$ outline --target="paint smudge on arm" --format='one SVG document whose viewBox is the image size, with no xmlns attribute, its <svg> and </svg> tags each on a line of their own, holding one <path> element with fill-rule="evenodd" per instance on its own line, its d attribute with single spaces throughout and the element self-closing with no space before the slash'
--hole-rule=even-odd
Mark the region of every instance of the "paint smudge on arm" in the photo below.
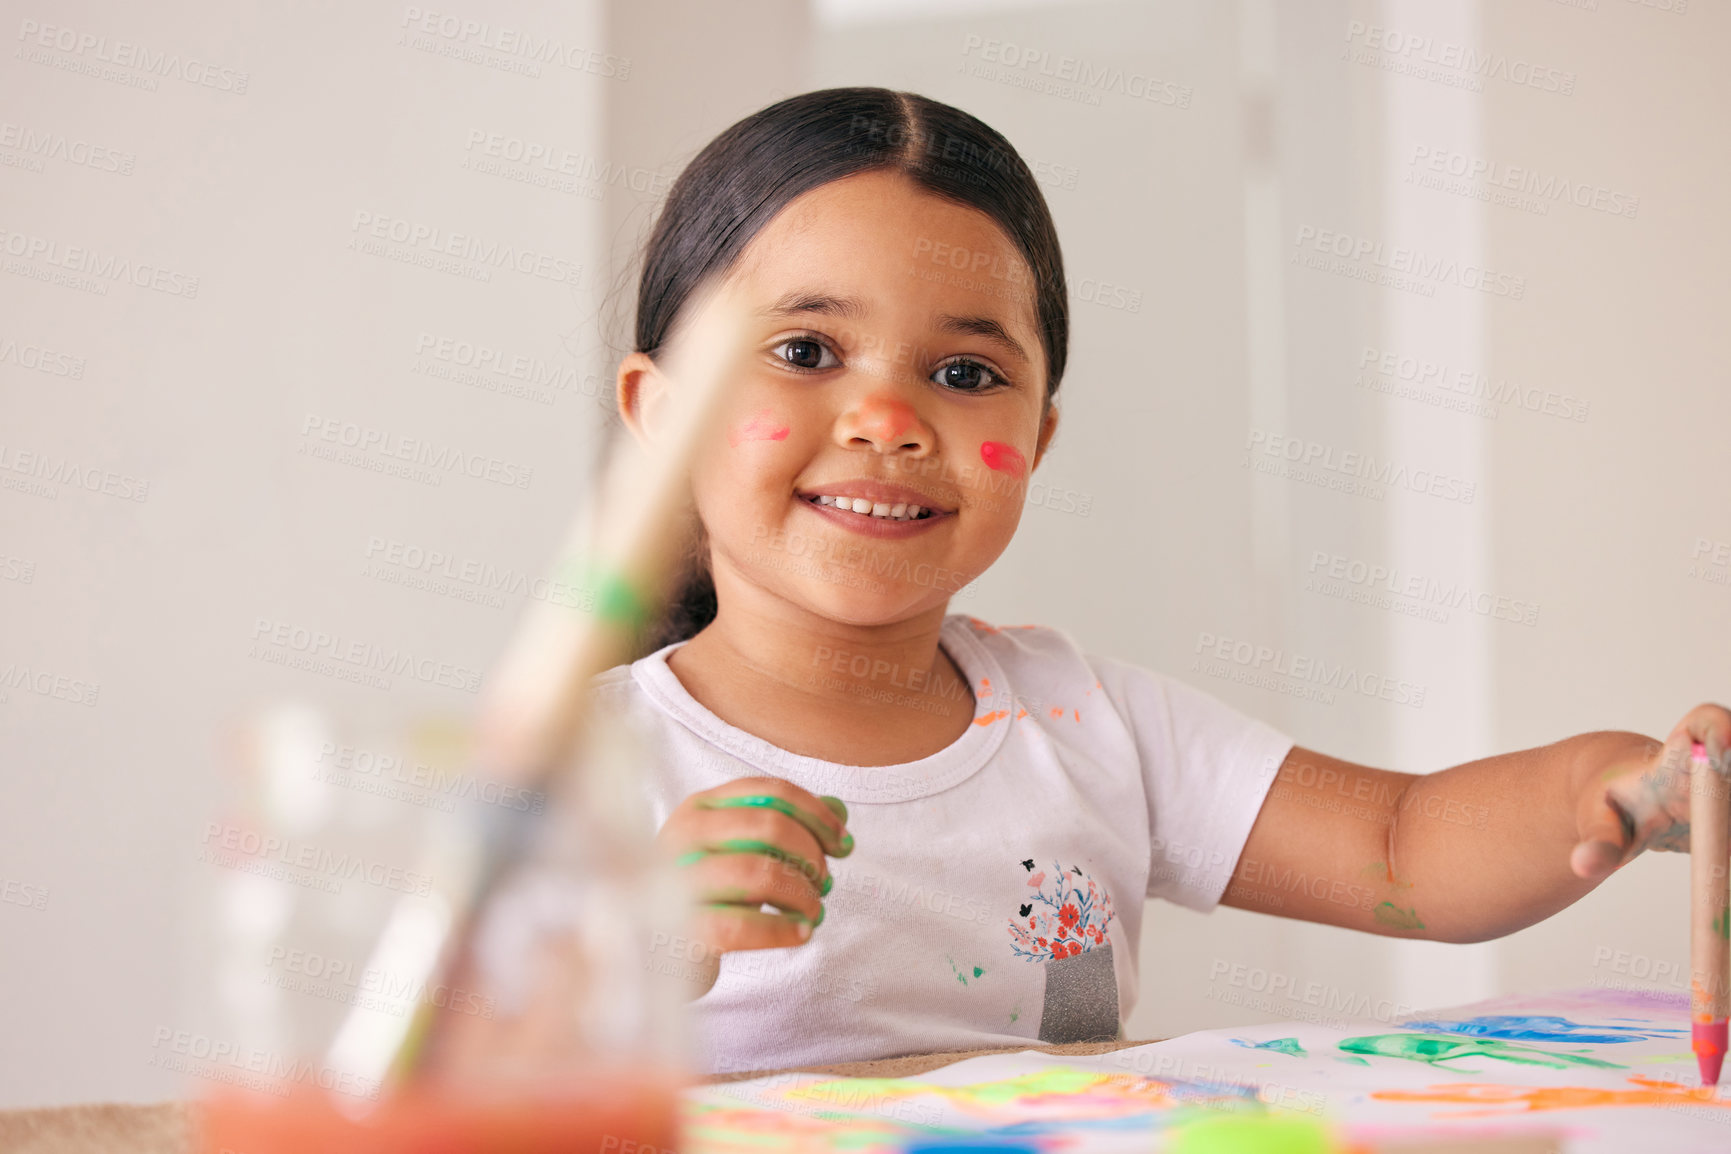
<svg viewBox="0 0 1731 1154">
<path fill-rule="evenodd" d="M 1373 911 L 1374 918 L 1379 924 L 1406 931 L 1423 930 L 1427 928 L 1417 914 L 1415 908 L 1409 907 L 1404 909 L 1389 901 L 1384 901 L 1376 906 Z"/>
</svg>

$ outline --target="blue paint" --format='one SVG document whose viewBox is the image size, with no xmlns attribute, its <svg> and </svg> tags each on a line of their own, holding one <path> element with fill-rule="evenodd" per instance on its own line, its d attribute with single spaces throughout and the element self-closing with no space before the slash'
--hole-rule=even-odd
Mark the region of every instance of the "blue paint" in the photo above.
<svg viewBox="0 0 1731 1154">
<path fill-rule="evenodd" d="M 1295 1037 L 1286 1037 L 1259 1043 L 1237 1038 L 1229 1039 L 1233 1045 L 1248 1049 L 1273 1051 L 1296 1057 L 1304 1057 L 1306 1052 Z"/>
<path fill-rule="evenodd" d="M 1452 1034 L 1499 1039 L 1607 1044 L 1649 1040 L 1667 1036 L 1685 1034 L 1686 1030 L 1661 1027 L 1588 1026 L 1562 1017 L 1538 1015 L 1485 1015 L 1456 1021 L 1438 1020 L 1410 1020 L 1402 1023 L 1402 1028 L 1424 1032 Z"/>
</svg>

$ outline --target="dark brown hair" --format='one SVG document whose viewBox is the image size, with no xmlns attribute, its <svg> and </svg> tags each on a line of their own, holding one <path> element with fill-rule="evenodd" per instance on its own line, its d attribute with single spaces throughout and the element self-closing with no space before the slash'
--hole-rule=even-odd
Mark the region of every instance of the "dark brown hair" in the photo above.
<svg viewBox="0 0 1731 1154">
<path fill-rule="evenodd" d="M 1049 404 L 1059 385 L 1067 358 L 1068 320 L 1067 292 L 1055 225 L 1033 175 L 1005 137 L 968 113 L 917 94 L 873 87 L 823 89 L 792 96 L 744 118 L 719 134 L 692 160 L 673 185 L 648 241 L 638 293 L 635 328 L 635 350 L 655 357 L 669 337 L 680 311 L 697 287 L 728 272 L 757 233 L 796 197 L 834 180 L 873 170 L 900 171 L 930 193 L 985 213 L 1013 240 L 1029 267 L 1046 370 L 1045 402 Z M 708 565 L 708 547 L 700 525 L 687 554 L 685 571 L 663 615 L 641 635 L 635 657 L 693 636 L 715 618 L 717 605 Z"/>
</svg>

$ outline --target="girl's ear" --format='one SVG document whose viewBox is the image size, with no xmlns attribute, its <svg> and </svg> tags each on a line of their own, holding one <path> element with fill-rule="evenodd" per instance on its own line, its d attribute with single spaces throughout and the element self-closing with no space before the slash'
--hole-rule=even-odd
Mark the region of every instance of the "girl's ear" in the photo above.
<svg viewBox="0 0 1731 1154">
<path fill-rule="evenodd" d="M 1054 405 L 1049 405 L 1043 418 L 1036 445 L 1034 460 L 1029 470 L 1030 474 L 1038 466 L 1055 432 L 1059 417 L 1059 409 Z"/>
<path fill-rule="evenodd" d="M 633 352 L 621 359 L 616 378 L 616 405 L 623 421 L 640 444 L 646 447 L 654 440 L 656 419 L 667 383 L 652 358 L 645 353 Z"/>
</svg>

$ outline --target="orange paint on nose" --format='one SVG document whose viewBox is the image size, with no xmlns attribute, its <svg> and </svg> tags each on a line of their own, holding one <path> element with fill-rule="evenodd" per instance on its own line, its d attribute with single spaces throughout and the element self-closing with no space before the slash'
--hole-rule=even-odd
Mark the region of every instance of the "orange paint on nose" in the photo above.
<svg viewBox="0 0 1731 1154">
<path fill-rule="evenodd" d="M 778 419 L 771 409 L 763 409 L 753 415 L 747 420 L 727 433 L 730 445 L 736 447 L 742 442 L 764 440 L 784 440 L 789 434 L 790 428 Z"/>
<path fill-rule="evenodd" d="M 860 408 L 861 431 L 878 439 L 893 440 L 900 438 L 917 420 L 917 415 L 912 407 L 904 402 L 889 397 L 867 397 Z"/>
<path fill-rule="evenodd" d="M 1020 477 L 1025 470 L 1025 458 L 1015 447 L 1002 442 L 986 441 L 981 444 L 980 453 L 983 462 L 992 470 Z"/>
</svg>

